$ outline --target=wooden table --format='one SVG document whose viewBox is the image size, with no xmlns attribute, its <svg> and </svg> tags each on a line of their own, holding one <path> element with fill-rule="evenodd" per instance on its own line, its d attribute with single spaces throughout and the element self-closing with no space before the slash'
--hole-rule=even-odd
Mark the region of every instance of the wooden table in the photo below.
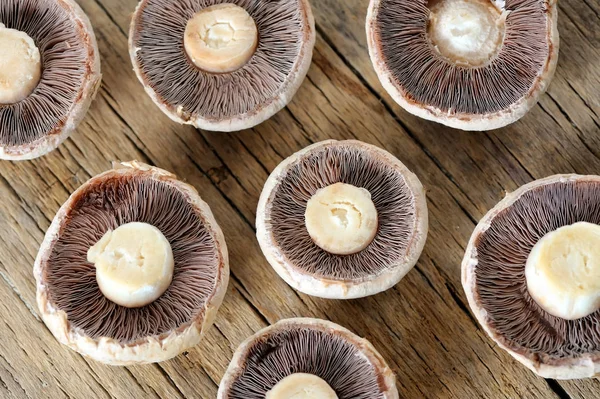
<svg viewBox="0 0 600 399">
<path fill-rule="evenodd" d="M 90 111 L 76 133 L 52 154 L 31 162 L 0 162 L 0 395 L 4 398 L 214 398 L 221 378 L 237 345 L 256 330 L 285 317 L 308 316 L 330 319 L 371 340 L 394 369 L 402 398 L 599 398 L 599 380 L 560 382 L 536 377 L 497 347 L 485 334 L 470 313 L 460 282 L 460 265 L 465 247 L 476 222 L 507 192 L 534 179 L 557 173 L 600 174 L 600 0 L 560 0 L 561 55 L 557 73 L 547 95 L 520 122 L 499 131 L 467 134 L 416 118 L 399 108 L 382 89 L 368 59 L 364 26 L 368 0 L 313 0 L 318 36 L 312 67 L 305 82 L 290 105 L 267 122 L 251 130 L 233 134 L 208 133 L 173 123 L 155 107 L 133 74 L 127 48 L 127 31 L 136 0 L 79 0 L 94 25 L 102 58 L 103 84 Z M 168 169 L 195 186 L 213 210 L 224 231 L 230 251 L 232 279 L 223 305 L 203 344 L 165 363 L 131 367 L 109 367 L 84 358 L 56 342 L 38 316 L 32 267 L 40 243 L 54 215 L 69 194 L 90 177 L 110 168 L 111 161 L 136 159 Z M 397 156 L 418 175 L 428 190 L 430 229 L 428 242 L 417 266 L 395 288 L 374 297 L 349 301 L 320 300 L 295 292 L 282 281 L 265 261 L 255 238 L 254 213 L 262 186 L 271 170 L 286 157 L 311 143 L 330 138 L 355 138 L 383 147 Z"/>
</svg>

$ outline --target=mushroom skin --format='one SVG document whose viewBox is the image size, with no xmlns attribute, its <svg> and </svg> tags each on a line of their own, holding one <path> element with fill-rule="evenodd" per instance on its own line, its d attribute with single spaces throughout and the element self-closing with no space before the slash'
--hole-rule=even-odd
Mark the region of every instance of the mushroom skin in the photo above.
<svg viewBox="0 0 600 399">
<path fill-rule="evenodd" d="M 256 219 L 257 237 L 262 250 L 267 260 L 283 280 L 294 288 L 306 294 L 329 299 L 351 299 L 364 297 L 384 291 L 397 284 L 415 265 L 424 247 L 428 231 L 428 216 L 425 190 L 416 175 L 390 153 L 375 146 L 354 140 L 339 141 L 333 140 L 326 140 L 307 147 L 290 156 L 274 169 L 266 182 L 259 200 Z M 402 259 L 390 265 L 378 273 L 356 280 L 348 280 L 314 275 L 306 272 L 293 264 L 277 244 L 271 225 L 272 202 L 277 188 L 286 177 L 289 168 L 301 162 L 306 156 L 331 146 L 346 146 L 364 151 L 377 160 L 387 165 L 402 177 L 409 193 L 414 207 L 414 223 L 412 227 L 412 237 L 408 242 L 405 254 Z M 382 221 L 380 215 L 380 226 Z"/>
<path fill-rule="evenodd" d="M 206 115 L 195 110 L 186 109 L 180 104 L 176 104 L 168 99 L 151 85 L 151 81 L 138 53 L 144 49 L 140 44 L 141 27 L 146 9 L 154 0 L 141 0 L 134 13 L 129 33 L 129 48 L 130 56 L 136 75 L 155 104 L 172 120 L 181 124 L 188 124 L 200 129 L 222 132 L 233 132 L 251 128 L 267 120 L 286 106 L 291 100 L 301 85 L 307 73 L 312 61 L 312 56 L 316 38 L 315 22 L 309 0 L 296 0 L 304 29 L 300 32 L 301 44 L 293 66 L 278 88 L 267 98 L 241 113 L 223 116 Z M 231 77 L 241 76 L 246 68 L 252 67 L 252 57 L 246 65 L 238 70 L 228 74 L 215 74 L 198 71 L 221 86 L 231 83 Z M 208 6 L 225 3 L 230 3 L 242 6 L 253 3 L 247 0 L 195 0 L 193 4 Z M 262 51 L 261 42 L 265 42 L 258 23 L 259 35 L 258 46 L 253 57 Z M 206 96 L 206 91 L 192 94 L 199 97 Z M 187 59 L 182 41 L 182 59 Z M 198 69 L 189 61 L 191 68 Z M 182 30 L 182 39 L 185 27 Z M 240 97 L 237 93 L 233 95 Z"/>
<path fill-rule="evenodd" d="M 484 216 L 475 229 L 468 244 L 462 264 L 462 284 L 473 314 L 486 332 L 499 346 L 532 371 L 543 378 L 562 379 L 573 379 L 597 377 L 600 373 L 600 351 L 556 357 L 534 351 L 516 342 L 499 331 L 489 309 L 485 307 L 478 289 L 477 269 L 480 263 L 478 248 L 479 242 L 486 233 L 492 226 L 494 219 L 500 216 L 523 197 L 534 190 L 557 184 L 591 184 L 600 185 L 600 176 L 591 175 L 585 176 L 570 174 L 552 176 L 531 182 L 510 193 Z M 529 302 L 539 308 L 544 317 L 559 319 L 547 314 L 533 299 Z M 528 296 L 526 286 L 523 294 Z M 525 267 L 523 263 L 523 280 Z M 570 321 L 574 323 L 580 323 L 577 321 Z M 591 315 L 587 317 L 598 317 Z"/>
<path fill-rule="evenodd" d="M 36 298 L 39 310 L 46 325 L 59 342 L 84 355 L 100 362 L 111 365 L 126 365 L 157 362 L 167 360 L 198 344 L 205 332 L 212 324 L 226 292 L 229 279 L 229 262 L 227 248 L 223 234 L 209 207 L 201 198 L 193 187 L 180 181 L 170 172 L 135 161 L 115 165 L 115 169 L 103 173 L 91 179 L 76 190 L 59 210 L 47 232 L 37 256 L 33 270 L 37 288 Z M 172 330 L 157 336 L 149 336 L 125 343 L 111 337 L 91 337 L 83 330 L 74 325 L 69 319 L 67 313 L 55 304 L 45 278 L 54 245 L 58 242 L 73 208 L 90 187 L 107 179 L 114 179 L 141 175 L 148 179 L 167 183 L 181 193 L 194 210 L 204 221 L 204 225 L 214 241 L 216 253 L 218 253 L 218 267 L 212 292 L 205 302 L 205 307 L 186 323 Z"/>
<path fill-rule="evenodd" d="M 216 399 L 230 399 L 235 396 L 231 393 L 236 382 L 244 373 L 248 364 L 247 359 L 258 345 L 266 344 L 270 338 L 282 332 L 296 328 L 330 335 L 341 338 L 354 348 L 357 352 L 355 356 L 371 366 L 376 376 L 379 393 L 378 399 L 398 399 L 399 395 L 396 386 L 396 379 L 394 374 L 382 357 L 369 341 L 359 337 L 347 329 L 330 321 L 311 318 L 294 318 L 282 320 L 259 331 L 241 344 L 236 351 L 230 364 L 221 381 Z M 248 399 L 262 398 L 259 393 L 253 392 L 254 396 L 243 396 Z M 347 399 L 342 396 L 337 392 L 339 399 Z M 273 387 L 265 387 L 265 393 Z M 294 370 L 285 370 L 292 374 Z"/>
<path fill-rule="evenodd" d="M 87 51 L 87 58 L 85 66 L 85 74 L 76 100 L 67 113 L 64 122 L 52 131 L 46 132 L 44 136 L 28 143 L 17 145 L 7 145 L 0 143 L 0 159 L 9 160 L 28 160 L 40 157 L 55 149 L 70 136 L 84 118 L 101 84 L 100 56 L 94 32 L 89 18 L 74 0 L 60 0 L 57 4 L 63 7 L 77 27 L 83 43 Z M 42 53 L 42 81 L 44 78 L 44 62 Z M 0 105 L 0 110 L 6 106 Z M 31 31 L 29 36 L 34 35 Z"/>
<path fill-rule="evenodd" d="M 521 118 L 537 103 L 540 96 L 545 93 L 555 73 L 559 51 L 559 35 L 557 23 L 558 13 L 557 0 L 538 0 L 543 4 L 547 22 L 546 39 L 549 45 L 549 51 L 542 69 L 531 84 L 530 89 L 519 99 L 503 109 L 493 112 L 479 114 L 459 112 L 452 109 L 444 109 L 418 101 L 414 93 L 409 93 L 402 85 L 391 69 L 385 54 L 381 37 L 378 26 L 378 19 L 382 8 L 386 7 L 391 8 L 390 1 L 413 2 L 420 7 L 426 7 L 427 0 L 371 0 L 367 14 L 366 25 L 369 52 L 372 63 L 382 85 L 391 96 L 399 105 L 412 114 L 424 119 L 443 124 L 450 127 L 467 131 L 485 131 L 501 128 L 515 122 Z M 508 6 L 512 0 L 492 2 L 497 6 Z M 419 16 L 411 15 L 408 20 L 416 20 Z"/>
</svg>

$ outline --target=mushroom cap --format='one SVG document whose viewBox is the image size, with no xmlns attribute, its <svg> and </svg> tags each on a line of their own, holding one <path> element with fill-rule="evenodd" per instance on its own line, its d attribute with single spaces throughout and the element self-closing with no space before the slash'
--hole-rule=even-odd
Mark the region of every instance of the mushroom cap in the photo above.
<svg viewBox="0 0 600 399">
<path fill-rule="evenodd" d="M 112 365 L 123 365 L 164 361 L 176 356 L 185 350 L 198 344 L 204 333 L 212 324 L 226 292 L 229 278 L 229 264 L 227 248 L 223 234 L 209 207 L 201 198 L 193 187 L 180 181 L 169 172 L 134 161 L 118 165 L 114 169 L 101 174 L 91 179 L 74 192 L 59 210 L 46 234 L 35 262 L 34 271 L 37 287 L 37 301 L 43 320 L 58 341 L 84 355 L 101 362 Z M 53 288 L 48 278 L 51 271 L 49 265 L 55 248 L 61 240 L 77 206 L 84 201 L 95 202 L 93 189 L 98 186 L 102 187 L 112 181 L 136 178 L 143 179 L 174 190 L 193 212 L 212 243 L 216 268 L 212 274 L 202 278 L 212 280 L 211 285 L 201 308 L 194 308 L 190 319 L 175 326 L 170 330 L 147 336 L 135 337 L 125 342 L 117 338 L 96 333 L 93 337 L 83 328 L 78 326 L 79 321 L 70 316 L 69 311 L 58 306 L 53 295 Z M 190 262 L 177 266 L 176 241 L 171 243 L 175 257 L 175 273 L 172 286 L 175 282 L 178 266 L 183 272 L 189 272 L 195 265 Z M 94 271 L 91 275 L 84 276 L 91 280 L 95 296 L 104 298 L 97 287 Z M 146 315 L 156 322 L 158 309 L 153 309 L 153 313 Z M 86 296 L 85 288 L 78 291 L 73 285 L 73 292 Z M 80 237 L 85 237 L 87 232 L 81 230 Z M 190 292 L 183 292 L 178 296 L 184 296 Z M 85 258 L 86 248 L 80 258 Z M 201 249 L 206 250 L 206 242 Z M 113 303 L 115 309 L 121 307 Z M 99 238 L 104 232 L 97 233 Z M 107 320 L 100 320 L 102 325 Z M 62 254 L 67 257 L 73 254 Z M 108 203 L 106 207 L 114 206 Z M 192 292 L 199 295 L 204 293 Z M 186 232 L 177 232 L 181 235 Z"/>
<path fill-rule="evenodd" d="M 328 140 L 311 145 L 287 158 L 273 171 L 264 186 L 258 205 L 256 221 L 257 237 L 265 257 L 281 278 L 294 288 L 306 294 L 329 299 L 350 299 L 368 296 L 387 290 L 398 283 L 415 265 L 424 247 L 428 231 L 428 216 L 425 190 L 416 175 L 390 153 L 375 146 L 354 140 L 340 141 Z M 407 226 L 410 237 L 405 240 L 401 255 L 395 254 L 396 258 L 380 260 L 387 263 L 375 272 L 364 273 L 360 278 L 347 279 L 329 275 L 316 275 L 300 268 L 280 246 L 274 234 L 272 217 L 273 202 L 277 195 L 279 186 L 288 176 L 290 170 L 312 155 L 326 150 L 330 148 L 347 148 L 351 151 L 356 151 L 372 160 L 374 164 L 384 165 L 387 171 L 400 178 L 396 183 L 401 185 L 408 199 L 413 216 L 411 225 Z M 306 232 L 304 239 L 311 240 L 303 223 L 296 231 Z M 386 216 L 379 215 L 380 228 L 386 221 Z M 341 176 L 332 177 L 331 183 L 340 182 Z M 383 247 L 391 247 L 398 242 L 386 242 Z M 327 253 L 315 245 L 311 250 Z M 378 195 L 371 193 L 376 206 Z M 379 231 L 370 246 L 377 241 Z M 376 184 L 370 176 L 370 182 Z M 368 247 L 358 254 L 370 249 Z"/>
<path fill-rule="evenodd" d="M 330 335 L 344 341 L 356 351 L 355 357 L 371 366 L 376 378 L 382 399 L 395 399 L 399 398 L 395 380 L 395 375 L 382 357 L 369 341 L 359 337 L 347 329 L 332 322 L 319 319 L 307 318 L 293 318 L 282 320 L 261 330 L 242 343 L 236 351 L 231 362 L 222 379 L 218 390 L 217 399 L 225 399 L 230 398 L 232 389 L 237 380 L 246 372 L 249 357 L 259 355 L 255 350 L 261 344 L 269 344 L 270 339 L 288 331 L 299 329 Z M 284 374 L 291 374 L 307 370 L 284 370 Z M 266 391 L 273 388 L 265 386 Z M 341 369 L 335 371 L 344 372 Z M 339 399 L 345 399 L 341 395 Z"/>
<path fill-rule="evenodd" d="M 26 143 L 12 144 L 0 140 L 0 159 L 11 160 L 24 160 L 33 159 L 44 155 L 53 150 L 69 137 L 83 119 L 101 83 L 100 62 L 100 57 L 94 32 L 88 17 L 74 0 L 36 0 L 36 7 L 49 3 L 59 8 L 76 28 L 76 34 L 86 53 L 85 65 L 80 69 L 83 71 L 81 80 L 69 108 L 55 120 L 51 130 L 44 131 L 42 136 Z M 56 72 L 50 77 L 48 71 L 54 69 L 63 74 L 63 67 L 59 64 L 50 68 L 45 64 L 44 49 L 40 48 L 42 60 L 42 74 L 39 85 L 30 96 L 35 96 L 43 97 L 37 89 L 47 81 L 51 83 L 56 77 Z M 11 24 L 6 27 L 25 31 L 39 45 L 40 30 L 31 31 L 31 24 L 26 23 L 28 18 L 19 19 L 23 24 Z M 0 8 L 13 4 L 31 3 L 33 0 L 11 0 L 5 2 Z M 0 121 L 4 110 L 10 110 L 17 104 L 0 105 Z M 41 18 L 51 18 L 51 14 L 44 14 Z M 7 131 L 8 135 L 17 133 Z M 67 90 L 74 90 L 70 86 Z M 0 125 L 0 132 L 4 129 Z M 60 90 L 66 90 L 63 86 Z M 20 104 L 28 100 L 24 99 Z M 39 105 L 45 105 L 41 101 Z M 47 101 L 55 101 L 51 99 Z"/>
<path fill-rule="evenodd" d="M 529 90 L 509 106 L 494 112 L 481 114 L 456 112 L 420 102 L 413 93 L 409 93 L 402 85 L 392 70 L 383 49 L 383 44 L 378 27 L 378 18 L 383 4 L 391 0 L 371 0 L 367 15 L 366 26 L 370 58 L 382 85 L 394 100 L 407 111 L 419 117 L 455 128 L 470 131 L 482 131 L 500 128 L 515 122 L 526 114 L 537 102 L 540 96 L 545 92 L 551 81 L 555 71 L 559 52 L 559 34 L 557 25 L 558 9 L 556 0 L 540 0 L 544 7 L 543 12 L 547 21 L 546 40 L 548 44 L 548 54 L 536 76 L 531 83 Z M 506 0 L 507 9 L 510 4 L 521 0 Z M 427 3 L 422 0 L 416 0 L 415 3 Z M 387 9 L 394 5 L 386 4 Z"/>
<path fill-rule="evenodd" d="M 498 330 L 501 326 L 494 321 L 494 313 L 503 309 L 491 309 L 484 304 L 479 290 L 477 273 L 481 263 L 481 255 L 478 250 L 478 245 L 487 232 L 493 227 L 496 218 L 504 214 L 525 196 L 548 187 L 559 184 L 576 186 L 591 184 L 597 185 L 600 192 L 600 176 L 567 174 L 552 176 L 529 183 L 509 194 L 483 217 L 472 234 L 462 264 L 462 284 L 472 311 L 485 331 L 498 345 L 535 373 L 545 378 L 562 379 L 572 379 L 594 377 L 600 374 L 600 345 L 594 351 L 558 356 L 550 356 L 526 346 Z M 557 320 L 564 322 L 571 333 L 581 327 L 581 323 L 592 320 L 597 324 L 600 319 L 600 311 L 578 321 L 564 321 L 547 313 L 532 300 L 525 286 L 520 292 L 529 309 L 534 309 L 536 315 L 557 335 L 570 334 L 560 328 L 555 328 Z M 513 247 L 525 248 L 525 252 L 530 251 L 533 243 L 516 242 Z M 559 224 L 568 225 L 570 217 L 577 218 L 578 211 L 573 211 L 572 215 L 559 219 Z M 547 214 L 548 210 L 537 205 L 538 214 Z M 523 281 L 525 264 L 512 265 L 523 269 Z M 596 207 L 597 203 L 589 203 L 590 208 Z M 506 274 L 498 272 L 496 278 Z M 558 199 L 552 198 L 553 202 L 558 203 Z M 570 345 L 570 342 L 563 342 L 563 345 Z M 600 213 L 595 217 L 600 221 Z"/>
<path fill-rule="evenodd" d="M 139 44 L 144 21 L 144 15 L 150 4 L 157 2 L 165 2 L 164 10 L 169 8 L 174 0 L 141 0 L 133 15 L 129 36 L 129 50 L 135 73 L 144 87 L 146 92 L 160 109 L 175 122 L 192 125 L 198 128 L 213 131 L 230 132 L 251 128 L 265 121 L 285 107 L 291 100 L 301 85 L 310 67 L 316 36 L 314 17 L 308 0 L 292 0 L 296 5 L 301 28 L 296 39 L 298 46 L 293 64 L 277 89 L 269 93 L 259 101 L 252 100 L 253 106 L 240 113 L 231 113 L 227 116 L 219 116 L 209 115 L 223 108 L 223 103 L 207 106 L 208 101 L 196 106 L 197 110 L 189 110 L 169 99 L 155 88 L 151 78 L 143 66 L 140 52 L 143 48 Z M 245 66 L 234 72 L 223 74 L 215 74 L 202 71 L 196 68 L 188 58 L 183 47 L 183 41 L 174 43 L 178 52 L 176 56 L 187 62 L 181 67 L 186 69 L 186 73 L 192 70 L 210 82 L 219 86 L 231 84 L 230 76 L 238 82 L 249 82 L 249 77 L 245 71 L 249 67 L 262 68 L 255 60 L 257 53 L 262 52 L 267 45 L 261 42 L 261 25 L 257 23 L 259 31 L 259 43 L 255 54 Z M 194 0 L 195 10 L 188 10 L 188 18 L 204 7 L 222 3 L 234 3 L 248 10 L 252 3 L 245 0 Z M 213 95 L 213 93 L 206 94 L 206 87 L 199 86 L 198 90 L 190 95 L 197 97 Z M 173 54 L 164 63 L 164 68 L 172 67 Z M 181 39 L 186 26 L 181 26 Z M 262 62 L 270 56 L 264 53 Z M 249 12 L 252 17 L 256 17 L 255 12 Z M 162 81 L 166 72 L 159 76 Z M 269 42 L 274 43 L 274 39 L 269 37 Z M 255 86 L 257 82 L 250 82 L 251 86 Z M 233 98 L 240 96 L 232 92 Z"/>
</svg>

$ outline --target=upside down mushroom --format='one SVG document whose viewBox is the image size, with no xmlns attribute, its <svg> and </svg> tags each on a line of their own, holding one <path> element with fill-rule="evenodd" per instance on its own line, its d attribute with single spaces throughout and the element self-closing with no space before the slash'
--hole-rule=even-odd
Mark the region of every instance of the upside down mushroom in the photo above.
<svg viewBox="0 0 600 399">
<path fill-rule="evenodd" d="M 322 298 L 345 299 L 362 297 L 379 293 L 395 285 L 416 263 L 424 247 L 428 230 L 428 217 L 425 192 L 418 178 L 390 153 L 371 145 L 357 141 L 339 141 L 329 140 L 312 145 L 287 158 L 275 169 L 266 182 L 258 205 L 256 226 L 258 241 L 269 263 L 286 282 L 299 291 Z"/>
<path fill-rule="evenodd" d="M 319 319 L 298 318 L 283 320 L 260 331 L 239 346 L 220 384 L 217 399 L 225 399 L 398 399 L 398 394 L 394 375 L 382 357 L 370 343 L 337 324 Z"/>
<path fill-rule="evenodd" d="M 104 363 L 116 365 L 156 362 L 169 359 L 198 343 L 206 329 L 210 327 L 226 291 L 229 275 L 228 256 L 224 237 L 208 206 L 200 197 L 195 189 L 164 170 L 136 162 L 128 162 L 93 178 L 76 190 L 58 212 L 46 234 L 35 263 L 34 273 L 37 284 L 37 302 L 44 322 L 59 341 L 82 354 Z"/>
<path fill-rule="evenodd" d="M 567 379 L 593 377 L 600 373 L 600 252 L 600 176 L 556 175 L 530 183 L 509 194 L 480 221 L 471 238 L 462 265 L 463 284 L 471 309 L 488 334 L 504 349 L 531 370 L 545 378 Z"/>
<path fill-rule="evenodd" d="M 129 39 L 130 55 L 137 76 L 154 102 L 174 121 L 204 129 L 218 131 L 235 131 L 253 127 L 274 115 L 290 101 L 300 86 L 310 66 L 315 39 L 314 19 L 308 0 L 226 0 L 142 0 L 135 11 L 131 25 Z"/>
<path fill-rule="evenodd" d="M 100 84 L 100 58 L 93 30 L 88 18 L 74 0 L 1 0 L 0 5 L 0 159 L 15 160 L 33 159 L 52 151 L 72 133 L 84 117 Z"/>
<path fill-rule="evenodd" d="M 463 130 L 489 130 L 503 127 L 520 119 L 537 103 L 538 99 L 546 90 L 554 74 L 558 58 L 559 36 L 557 25 L 558 6 L 556 0 L 371 0 L 366 24 L 370 56 L 381 83 L 399 105 L 417 116 Z"/>
</svg>

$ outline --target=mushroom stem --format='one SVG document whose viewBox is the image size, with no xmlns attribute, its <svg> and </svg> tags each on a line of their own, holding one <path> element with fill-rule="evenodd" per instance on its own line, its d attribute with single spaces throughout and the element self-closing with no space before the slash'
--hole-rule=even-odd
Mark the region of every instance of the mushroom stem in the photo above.
<svg viewBox="0 0 600 399">
<path fill-rule="evenodd" d="M 188 22 L 184 36 L 184 45 L 187 55 L 198 68 L 205 71 L 215 73 L 224 73 L 236 71 L 245 65 L 255 52 L 258 44 L 258 32 L 255 22 L 245 9 L 234 4 L 224 3 L 205 8 L 194 15 Z"/>
<path fill-rule="evenodd" d="M 171 246 L 166 238 L 159 229 L 146 223 L 133 222 L 125 224 L 113 231 L 109 231 L 94 245 L 88 251 L 88 261 L 95 264 L 97 281 L 100 289 L 107 298 L 119 305 L 132 308 L 145 306 L 154 301 L 164 293 L 171 283 L 174 269 L 174 260 Z"/>
<path fill-rule="evenodd" d="M 19 102 L 29 96 L 38 84 L 41 76 L 41 59 L 39 50 L 30 36 L 26 33 L 18 30 L 6 28 L 1 22 L 0 24 L 0 104 L 11 104 Z"/>
<path fill-rule="evenodd" d="M 437 50 L 444 57 L 457 64 L 472 66 L 477 66 L 485 64 L 498 53 L 504 40 L 505 22 L 506 13 L 501 13 L 495 5 L 488 0 L 442 0 L 432 5 L 429 23 L 429 33 L 430 39 Z"/>
<path fill-rule="evenodd" d="M 538 241 L 529 255 L 525 270 L 528 291 L 535 301 L 545 310 L 554 316 L 569 320 L 575 320 L 589 315 L 600 309 L 600 226 L 585 222 L 580 222 L 562 227 L 547 234 Z"/>
<path fill-rule="evenodd" d="M 288 376 L 277 383 L 271 390 L 267 392 L 265 399 L 339 399 L 335 392 L 326 381 L 315 375 L 303 373 L 296 373 Z"/>
<path fill-rule="evenodd" d="M 343 183 L 337 183 L 318 190 L 307 203 L 305 214 L 305 223 L 310 236 L 316 245 L 328 252 L 339 255 L 347 255 L 359 252 L 366 248 L 373 240 L 377 232 L 378 226 L 378 213 L 368 190 Z"/>
</svg>

